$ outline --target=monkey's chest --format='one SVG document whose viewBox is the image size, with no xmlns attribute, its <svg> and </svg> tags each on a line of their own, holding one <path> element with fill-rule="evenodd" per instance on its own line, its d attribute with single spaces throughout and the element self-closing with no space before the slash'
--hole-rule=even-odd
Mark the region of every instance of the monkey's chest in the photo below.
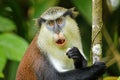
<svg viewBox="0 0 120 80">
<path fill-rule="evenodd" d="M 65 55 L 59 55 L 55 56 L 49 56 L 50 60 L 50 61 L 56 70 L 60 72 L 64 72 L 67 71 L 75 69 L 74 68 L 74 64 L 72 59 L 70 59 Z"/>
</svg>

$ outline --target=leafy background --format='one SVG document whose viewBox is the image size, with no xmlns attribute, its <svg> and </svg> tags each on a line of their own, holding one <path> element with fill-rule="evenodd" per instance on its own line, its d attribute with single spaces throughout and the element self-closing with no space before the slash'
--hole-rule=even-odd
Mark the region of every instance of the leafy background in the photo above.
<svg viewBox="0 0 120 80">
<path fill-rule="evenodd" d="M 44 11 L 50 7 L 55 6 L 61 6 L 67 8 L 77 7 L 76 8 L 76 10 L 79 11 L 80 14 L 76 19 L 80 28 L 82 38 L 83 46 L 84 51 L 90 62 L 91 33 L 92 15 L 92 0 L 0 0 L 0 80 L 15 80 L 16 71 L 20 61 L 25 52 L 26 49 L 33 38 L 38 29 L 37 28 L 34 24 L 34 23 L 33 19 L 38 18 Z M 105 75 L 104 76 L 104 80 L 117 80 L 117 79 L 120 74 L 120 27 L 120 0 L 103 0 L 103 20 L 105 29 L 104 27 L 103 30 L 103 55 L 107 65 L 108 62 L 109 66 Z"/>
</svg>

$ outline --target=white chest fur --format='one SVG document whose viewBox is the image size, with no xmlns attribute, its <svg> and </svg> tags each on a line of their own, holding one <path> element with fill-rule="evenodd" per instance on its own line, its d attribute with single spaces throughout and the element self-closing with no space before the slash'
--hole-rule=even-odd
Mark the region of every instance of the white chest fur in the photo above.
<svg viewBox="0 0 120 80">
<path fill-rule="evenodd" d="M 49 55 L 50 62 L 52 63 L 53 66 L 55 67 L 55 69 L 60 72 L 64 72 L 69 70 L 73 70 L 74 69 L 74 64 L 72 59 L 69 59 L 65 53 L 62 53 L 62 54 L 61 53 L 58 53 L 58 56 L 56 57 L 53 56 L 53 55 Z M 60 54 L 60 55 L 59 55 Z"/>
</svg>

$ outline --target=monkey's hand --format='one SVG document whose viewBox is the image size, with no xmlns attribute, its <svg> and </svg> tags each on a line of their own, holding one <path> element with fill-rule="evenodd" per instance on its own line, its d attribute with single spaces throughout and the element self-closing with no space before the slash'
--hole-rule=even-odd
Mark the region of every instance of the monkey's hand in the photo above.
<svg viewBox="0 0 120 80">
<path fill-rule="evenodd" d="M 96 76 L 98 71 L 99 73 L 97 74 L 103 74 L 105 72 L 106 68 L 106 64 L 103 62 L 96 62 L 92 65 L 94 66 L 92 69 L 92 71 L 96 73 Z M 97 68 L 94 68 L 95 66 Z"/>
<path fill-rule="evenodd" d="M 69 57 L 67 58 L 77 59 L 82 57 L 80 56 L 82 56 L 77 47 L 74 47 L 70 48 L 68 51 L 67 49 L 66 55 Z"/>
<path fill-rule="evenodd" d="M 107 68 L 105 63 L 103 62 L 96 62 L 92 65 L 91 70 L 91 72 L 95 74 L 93 76 L 97 78 L 103 75 L 104 72 L 105 74 L 106 68 Z"/>
<path fill-rule="evenodd" d="M 73 59 L 75 68 L 78 69 L 82 68 L 87 66 L 87 62 L 85 58 L 84 60 L 84 58 L 80 52 L 77 47 L 73 47 L 68 50 L 67 51 L 66 56 L 67 54 L 68 58 Z"/>
</svg>

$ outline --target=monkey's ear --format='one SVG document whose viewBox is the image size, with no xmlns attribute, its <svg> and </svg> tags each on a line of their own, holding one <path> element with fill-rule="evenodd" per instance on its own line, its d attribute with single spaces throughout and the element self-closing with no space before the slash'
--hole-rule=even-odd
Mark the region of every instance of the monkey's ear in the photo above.
<svg viewBox="0 0 120 80">
<path fill-rule="evenodd" d="M 73 18 L 76 18 L 77 17 L 79 13 L 76 11 L 75 12 L 75 7 L 68 9 L 64 14 L 63 16 L 69 15 Z"/>
<path fill-rule="evenodd" d="M 69 9 L 72 14 L 72 15 L 75 19 L 78 15 L 80 13 L 77 11 L 75 11 L 75 7 Z"/>
<path fill-rule="evenodd" d="M 37 18 L 32 20 L 36 21 L 35 22 L 35 26 L 36 26 L 40 27 L 42 23 L 46 21 L 47 20 L 45 20 L 42 18 Z"/>
</svg>

